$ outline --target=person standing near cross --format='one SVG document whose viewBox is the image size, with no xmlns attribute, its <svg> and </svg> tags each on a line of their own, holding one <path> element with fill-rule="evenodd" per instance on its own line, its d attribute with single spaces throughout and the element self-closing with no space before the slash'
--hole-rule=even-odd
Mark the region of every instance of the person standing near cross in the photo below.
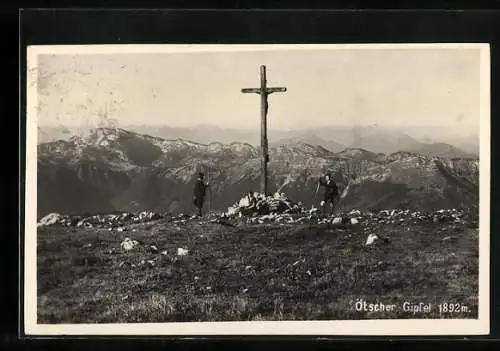
<svg viewBox="0 0 500 351">
<path fill-rule="evenodd" d="M 196 208 L 198 213 L 196 214 L 200 217 L 202 217 L 202 209 L 204 204 L 204 200 L 206 195 L 206 191 L 210 184 L 204 182 L 204 175 L 203 171 L 198 173 L 198 178 L 195 183 L 193 195 L 193 204 L 194 204 Z"/>
<path fill-rule="evenodd" d="M 260 95 L 261 99 L 261 143 L 262 161 L 261 192 L 266 196 L 268 192 L 267 183 L 267 164 L 269 161 L 267 137 L 267 124 L 268 102 L 268 96 L 275 92 L 286 92 L 288 88 L 282 87 L 267 87 L 266 72 L 266 65 L 260 65 L 260 77 L 261 83 L 260 88 L 245 88 L 240 91 L 243 93 L 255 93 Z"/>
</svg>

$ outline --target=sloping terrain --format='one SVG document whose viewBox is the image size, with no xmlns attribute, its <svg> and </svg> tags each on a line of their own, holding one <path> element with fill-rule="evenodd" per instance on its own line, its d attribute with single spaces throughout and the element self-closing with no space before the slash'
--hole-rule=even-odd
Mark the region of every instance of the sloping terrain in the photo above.
<svg viewBox="0 0 500 351">
<path fill-rule="evenodd" d="M 412 149 L 406 149 L 409 151 L 419 153 L 423 155 L 430 156 L 435 156 L 453 158 L 458 157 L 471 158 L 475 157 L 473 153 L 468 153 L 452 145 L 445 143 L 440 143 L 436 142 L 434 143 L 422 144 Z"/>
<path fill-rule="evenodd" d="M 228 144 L 217 143 L 201 144 L 182 139 L 166 140 L 119 129 L 99 128 L 78 137 L 38 145 L 38 216 L 41 217 L 51 212 L 69 213 L 149 210 L 175 213 L 192 211 L 192 188 L 197 172 L 203 170 L 212 185 L 205 209 L 224 210 L 244 193 L 259 190 L 260 176 L 259 149 L 249 144 L 236 142 Z M 478 207 L 478 160 L 432 157 L 415 153 L 403 152 L 386 155 L 359 148 L 348 148 L 338 153 L 300 141 L 295 142 L 270 148 L 269 179 L 270 192 L 283 191 L 291 198 L 307 205 L 318 204 L 322 193 L 315 195 L 318 177 L 327 170 L 334 171 L 341 190 L 349 185 L 346 198 L 338 205 L 343 209 L 358 208 L 362 209 L 411 208 L 428 209 Z"/>
<path fill-rule="evenodd" d="M 478 230 L 453 221 L 400 222 L 399 217 L 387 215 L 378 220 L 364 213 L 358 225 L 306 224 L 269 223 L 252 225 L 241 223 L 229 225 L 201 219 L 183 220 L 161 219 L 115 227 L 83 227 L 48 226 L 39 228 L 37 238 L 37 286 L 39 323 L 117 323 L 152 322 L 369 319 L 390 318 L 477 318 L 478 302 Z M 390 311 L 356 310 L 356 303 L 361 299 L 369 303 L 396 306 Z M 439 303 L 454 303 L 455 313 L 440 311 Z M 429 312 L 409 310 L 420 303 L 431 304 Z M 368 246 L 369 234 L 376 234 L 381 238 Z"/>
<path fill-rule="evenodd" d="M 398 151 L 411 150 L 420 146 L 421 143 L 408 135 L 403 133 L 397 133 L 391 132 L 375 127 L 356 127 L 352 129 L 353 140 L 349 147 L 366 149 L 376 153 L 391 153 Z"/>
<path fill-rule="evenodd" d="M 340 143 L 336 142 L 332 140 L 326 140 L 315 135 L 311 134 L 304 133 L 293 137 L 284 138 L 270 143 L 271 147 L 287 146 L 293 144 L 297 144 L 301 143 L 316 146 L 320 146 L 326 149 L 331 152 L 339 152 L 346 148 L 346 146 Z"/>
</svg>

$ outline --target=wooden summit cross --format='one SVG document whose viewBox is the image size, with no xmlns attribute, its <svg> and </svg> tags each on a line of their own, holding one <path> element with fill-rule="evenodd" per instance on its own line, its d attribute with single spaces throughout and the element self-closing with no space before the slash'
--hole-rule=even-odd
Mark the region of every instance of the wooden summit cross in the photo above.
<svg viewBox="0 0 500 351">
<path fill-rule="evenodd" d="M 268 95 L 269 95 L 275 92 L 285 92 L 288 90 L 284 87 L 267 87 L 266 72 L 266 65 L 260 65 L 260 79 L 261 83 L 260 88 L 245 88 L 240 91 L 243 93 L 255 93 L 260 95 L 261 99 L 261 147 L 262 157 L 261 192 L 267 196 L 267 163 L 269 162 L 267 138 L 267 124 L 268 102 Z"/>
</svg>

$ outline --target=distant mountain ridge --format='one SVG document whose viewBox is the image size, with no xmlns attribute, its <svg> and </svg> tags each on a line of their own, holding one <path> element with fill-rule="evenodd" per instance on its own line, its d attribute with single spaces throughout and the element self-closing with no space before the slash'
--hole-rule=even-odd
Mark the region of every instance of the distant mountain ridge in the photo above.
<svg viewBox="0 0 500 351">
<path fill-rule="evenodd" d="M 218 142 L 203 144 L 179 138 L 168 140 L 117 128 L 98 128 L 68 139 L 38 144 L 38 215 L 42 216 L 50 212 L 75 213 L 152 210 L 175 213 L 192 211 L 192 187 L 197 171 L 204 170 L 211 183 L 211 209 L 224 210 L 248 191 L 258 191 L 260 180 L 260 155 L 259 148 L 243 142 L 224 143 Z M 291 198 L 309 205 L 318 204 L 319 198 L 314 196 L 318 177 L 327 170 L 334 171 L 341 190 L 350 184 L 348 193 L 341 206 L 345 208 L 391 208 L 400 207 L 426 209 L 477 206 L 477 196 L 479 163 L 477 158 L 458 158 L 436 157 L 409 152 L 400 152 L 386 155 L 358 148 L 347 148 L 336 154 L 321 146 L 302 142 L 270 147 L 269 180 L 270 191 L 282 190 Z"/>
<path fill-rule="evenodd" d="M 452 145 L 446 143 L 436 142 L 430 143 L 417 145 L 415 148 L 407 150 L 409 151 L 418 153 L 423 155 L 432 156 L 446 157 L 450 158 L 457 157 L 474 157 L 474 154 L 466 152 Z"/>
<path fill-rule="evenodd" d="M 418 152 L 433 156 L 462 157 L 477 156 L 479 148 L 479 139 L 470 137 L 465 138 L 450 138 L 455 144 L 444 141 L 432 140 L 424 142 L 416 139 L 405 133 L 395 130 L 386 129 L 382 127 L 353 127 L 336 127 L 314 128 L 307 130 L 285 131 L 268 130 L 268 135 L 270 146 L 288 145 L 301 142 L 313 145 L 320 145 L 332 152 L 337 153 L 348 147 L 365 149 L 375 153 L 383 153 L 388 154 L 401 151 Z M 256 130 L 225 129 L 214 126 L 201 126 L 193 128 L 180 128 L 164 126 L 139 126 L 126 127 L 122 128 L 134 132 L 170 140 L 174 140 L 179 138 L 205 144 L 216 141 L 226 144 L 233 142 L 241 142 L 256 146 L 260 145 L 260 132 Z M 82 126 L 72 128 L 62 127 L 40 127 L 38 133 L 38 143 L 44 143 L 61 139 L 66 140 L 75 135 L 83 136 L 94 128 Z M 460 148 L 462 144 L 465 149 Z"/>
</svg>

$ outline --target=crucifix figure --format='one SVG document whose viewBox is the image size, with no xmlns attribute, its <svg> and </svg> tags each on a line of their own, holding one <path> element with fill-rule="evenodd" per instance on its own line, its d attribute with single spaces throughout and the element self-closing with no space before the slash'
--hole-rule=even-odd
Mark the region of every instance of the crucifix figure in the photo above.
<svg viewBox="0 0 500 351">
<path fill-rule="evenodd" d="M 268 96 L 275 92 L 285 92 L 288 90 L 284 87 L 267 87 L 266 72 L 266 66 L 262 65 L 260 68 L 260 82 L 261 80 L 260 88 L 247 88 L 241 89 L 242 93 L 255 93 L 260 95 L 261 99 L 261 141 L 262 163 L 261 188 L 261 192 L 267 196 L 267 163 L 269 162 L 267 138 L 267 124 L 268 102 Z"/>
</svg>

